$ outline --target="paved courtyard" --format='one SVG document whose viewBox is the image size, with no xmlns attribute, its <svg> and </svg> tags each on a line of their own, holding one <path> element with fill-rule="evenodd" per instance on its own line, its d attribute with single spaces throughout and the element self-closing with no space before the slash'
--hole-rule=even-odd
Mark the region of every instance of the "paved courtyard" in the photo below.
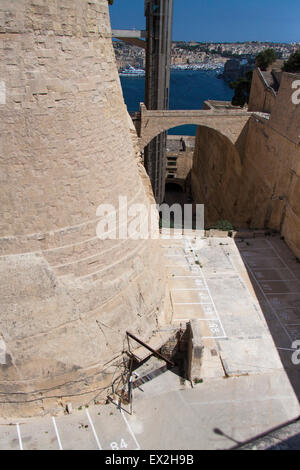
<svg viewBox="0 0 300 470">
<path fill-rule="evenodd" d="M 167 270 L 174 313 L 170 331 L 192 319 L 200 326 L 204 344 L 204 350 L 201 381 L 193 386 L 170 369 L 158 375 L 133 391 L 133 414 L 128 414 L 128 406 L 121 409 L 112 403 L 104 406 L 88 406 L 69 414 L 10 422 L 6 420 L 0 427 L 0 449 L 110 449 L 114 450 L 163 449 L 225 449 L 233 447 L 299 416 L 300 380 L 300 366 L 292 363 L 293 341 L 300 338 L 300 263 L 278 236 L 241 240 L 229 238 L 206 238 L 192 233 L 181 240 L 160 240 L 164 250 L 164 262 Z M 295 434 L 300 431 L 296 426 Z"/>
</svg>

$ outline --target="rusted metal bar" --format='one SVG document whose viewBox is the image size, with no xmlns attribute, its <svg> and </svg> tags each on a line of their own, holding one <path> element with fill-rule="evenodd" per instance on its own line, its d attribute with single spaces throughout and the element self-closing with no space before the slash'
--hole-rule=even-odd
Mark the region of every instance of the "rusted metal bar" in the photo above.
<svg viewBox="0 0 300 470">
<path fill-rule="evenodd" d="M 132 405 L 133 407 L 132 398 L 133 397 L 132 390 L 132 384 L 133 376 L 132 378 L 133 370 L 133 364 L 134 360 L 132 356 L 131 360 L 129 373 L 128 386 L 128 402 L 130 405 L 130 414 L 132 414 Z"/>
<path fill-rule="evenodd" d="M 131 333 L 127 331 L 126 330 L 126 334 L 144 347 L 153 353 L 153 355 L 154 355 L 160 359 L 161 359 L 167 363 L 170 367 L 174 367 L 175 365 L 174 363 L 156 351 L 148 345 Z"/>
</svg>

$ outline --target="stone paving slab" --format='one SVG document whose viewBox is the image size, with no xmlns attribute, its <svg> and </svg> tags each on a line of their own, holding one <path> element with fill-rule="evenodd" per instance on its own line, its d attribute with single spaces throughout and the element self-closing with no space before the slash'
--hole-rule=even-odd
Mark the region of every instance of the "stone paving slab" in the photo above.
<svg viewBox="0 0 300 470">
<path fill-rule="evenodd" d="M 276 269 L 278 268 L 283 269 L 285 265 L 284 264 L 279 258 L 273 257 L 271 258 L 265 257 L 254 256 L 249 259 L 248 257 L 246 260 L 250 268 L 261 269 Z"/>
<path fill-rule="evenodd" d="M 299 294 L 300 288 L 300 282 L 297 280 L 285 280 L 287 281 L 279 280 L 275 280 L 273 281 L 265 281 L 261 282 L 261 286 L 263 290 L 266 294 L 275 293 L 285 294 L 286 293 L 295 293 Z"/>
<path fill-rule="evenodd" d="M 268 269 L 260 270 L 256 268 L 252 270 L 255 276 L 258 280 L 272 281 L 276 281 L 281 280 L 290 281 L 295 279 L 294 274 L 289 270 L 285 268 L 281 269 L 280 271 L 275 269 Z"/>
<path fill-rule="evenodd" d="M 183 257 L 166 257 L 166 265 L 164 266 L 171 267 L 184 267 L 188 268 L 188 265 L 186 259 Z"/>
<path fill-rule="evenodd" d="M 271 370 L 280 370 L 282 366 L 279 356 L 276 352 L 272 338 L 268 336 L 249 337 L 232 338 L 228 341 L 218 340 L 218 346 L 224 367 L 228 376 L 235 376 L 251 374 L 261 374 Z"/>
<path fill-rule="evenodd" d="M 18 450 L 19 448 L 19 443 L 17 431 L 17 427 L 14 425 L 2 425 L 4 426 L 0 426 L 0 450 Z"/>
<path fill-rule="evenodd" d="M 213 338 L 214 339 L 219 338 L 223 338 L 225 337 L 224 330 L 222 324 L 219 319 L 207 319 L 209 320 L 203 319 L 196 319 L 201 333 L 202 340 L 207 339 Z"/>
<path fill-rule="evenodd" d="M 276 309 L 289 308 L 293 308 L 298 309 L 300 308 L 300 304 L 299 293 L 287 293 L 283 294 L 278 292 L 279 293 L 266 294 L 267 297 L 272 306 Z"/>
<path fill-rule="evenodd" d="M 95 430 L 101 444 L 102 449 L 107 450 L 138 450 L 139 446 L 133 435 L 130 432 L 124 417 L 124 412 L 121 413 L 116 407 L 110 406 L 102 406 L 101 410 L 93 408 L 90 409 L 90 416 L 93 422 Z"/>
<path fill-rule="evenodd" d="M 62 448 L 65 450 L 98 450 L 98 446 L 96 441 L 87 415 L 85 411 L 75 411 L 74 414 L 68 415 L 59 416 L 55 418 L 61 442 Z"/>
<path fill-rule="evenodd" d="M 182 291 L 183 290 L 190 289 L 203 290 L 205 291 L 207 289 L 205 284 L 203 280 L 200 276 L 196 277 L 195 276 L 190 278 L 182 277 L 174 277 L 172 280 L 172 291 L 178 290 Z"/>
<path fill-rule="evenodd" d="M 7 422 L 0 426 L 0 449 L 121 449 L 219 449 L 230 448 L 300 415 L 300 368 L 291 362 L 291 344 L 293 339 L 300 339 L 300 294 L 299 289 L 300 267 L 294 256 L 280 238 L 241 240 L 196 237 L 192 234 L 181 240 L 162 240 L 162 245 L 166 251 L 165 263 L 174 307 L 174 328 L 192 318 L 199 322 L 205 348 L 203 382 L 193 387 L 173 371 L 168 371 L 154 378 L 138 389 L 134 389 L 133 414 L 127 414 L 128 406 L 121 410 L 112 404 L 104 406 L 90 406 L 81 410 L 74 410 L 72 414 L 20 421 L 18 427 Z M 201 301 L 203 293 L 207 303 Z"/>
<path fill-rule="evenodd" d="M 267 434 L 249 443 L 242 446 L 236 447 L 240 450 L 300 450 L 300 422 L 299 421 L 292 423 L 274 430 Z"/>
<path fill-rule="evenodd" d="M 46 419 L 38 419 L 35 424 L 36 432 L 32 433 L 32 430 L 30 424 L 20 424 L 20 431 L 23 448 L 25 450 L 58 450 L 60 449 L 58 440 L 53 422 L 50 418 Z"/>
<path fill-rule="evenodd" d="M 257 239 L 244 241 L 240 240 L 235 240 L 236 245 L 238 246 L 240 251 L 245 251 L 263 249 L 261 250 L 269 249 L 270 247 L 267 239 L 263 238 L 259 238 Z"/>
<path fill-rule="evenodd" d="M 48 417 L 22 420 L 18 426 L 14 424 L 10 425 L 0 425 L 0 449 L 27 450 L 139 450 L 139 445 L 127 422 L 126 411 L 122 411 L 112 404 L 110 405 L 87 407 L 82 410 L 74 410 L 71 415 L 62 415 L 55 417 Z"/>
<path fill-rule="evenodd" d="M 274 251 L 270 248 L 267 247 L 262 249 L 263 248 L 257 248 L 256 246 L 254 247 L 246 247 L 249 249 L 245 249 L 241 251 L 242 256 L 248 259 L 253 258 L 260 258 L 261 256 L 266 257 L 274 257 Z"/>
<path fill-rule="evenodd" d="M 216 315 L 212 306 L 213 305 L 201 305 L 195 304 L 193 305 L 174 305 L 174 313 L 173 317 L 174 321 L 182 319 L 188 320 L 195 319 L 201 319 L 201 320 L 205 319 L 207 320 L 216 318 Z"/>
<path fill-rule="evenodd" d="M 195 272 L 190 271 L 192 270 L 187 266 L 179 266 L 165 265 L 167 274 L 171 277 L 175 278 L 180 276 L 181 278 L 186 277 L 195 278 L 199 277 L 199 271 L 195 273 Z"/>
<path fill-rule="evenodd" d="M 286 329 L 288 332 L 290 336 L 293 341 L 295 340 L 299 340 L 300 336 L 300 325 L 287 325 L 289 324 L 285 325 Z"/>
<path fill-rule="evenodd" d="M 143 395 L 135 396 L 134 416 L 128 418 L 129 423 L 136 432 L 136 436 L 142 448 L 149 449 L 224 449 L 232 447 L 235 443 L 245 441 L 294 417 L 299 413 L 299 404 L 292 391 L 291 387 L 286 379 L 284 371 L 279 371 L 275 380 L 272 373 L 261 375 L 256 375 L 227 379 L 217 379 L 196 385 L 194 389 L 169 392 L 156 396 L 156 400 L 152 399 L 151 391 L 147 392 L 146 387 Z M 279 387 L 280 382 L 286 383 L 283 387 Z M 215 431 L 219 429 L 223 435 Z M 170 418 L 173 424 L 170 427 Z"/>
<path fill-rule="evenodd" d="M 285 355 L 285 364 L 294 383 L 298 383 L 296 367 L 291 362 L 291 344 L 294 339 L 300 338 L 300 288 L 299 280 L 295 273 L 295 269 L 300 269 L 294 256 L 279 237 L 272 237 L 272 240 L 262 238 L 244 241 L 212 238 L 208 240 L 191 240 L 182 242 L 190 266 L 188 270 L 192 271 L 192 256 L 194 252 L 202 267 L 199 279 L 203 278 L 213 300 L 213 305 L 207 307 L 219 318 L 226 337 L 222 339 L 216 339 L 227 375 L 253 374 L 282 369 L 279 353 Z M 205 319 L 202 305 L 178 305 L 174 304 L 174 320 Z M 171 289 L 186 276 L 190 275 L 187 270 L 182 270 L 179 277 L 170 269 L 169 273 Z M 203 322 L 203 334 L 214 336 L 209 330 L 207 322 Z M 181 293 L 180 300 L 184 304 L 184 293 Z"/>
<path fill-rule="evenodd" d="M 277 314 L 281 321 L 285 323 L 286 325 L 293 324 L 300 324 L 300 309 L 298 308 L 284 308 L 286 309 L 279 310 L 278 309 Z"/>
<path fill-rule="evenodd" d="M 207 290 L 203 291 L 203 290 L 198 289 L 196 290 L 174 291 L 173 289 L 172 294 L 171 292 L 173 303 L 176 304 L 191 304 L 195 303 L 196 304 L 210 304 L 211 300 L 207 291 Z"/>
</svg>

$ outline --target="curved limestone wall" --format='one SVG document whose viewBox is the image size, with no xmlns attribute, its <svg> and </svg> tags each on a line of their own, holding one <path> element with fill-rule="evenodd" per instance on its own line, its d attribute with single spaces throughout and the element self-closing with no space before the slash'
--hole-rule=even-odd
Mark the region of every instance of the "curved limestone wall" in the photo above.
<svg viewBox="0 0 300 470">
<path fill-rule="evenodd" d="M 300 106 L 297 102 L 297 90 L 295 85 L 300 79 L 300 74 L 291 74 L 283 72 L 281 82 L 270 116 L 260 115 L 264 102 L 264 95 L 259 93 L 255 96 L 257 82 L 251 94 L 258 113 L 253 115 L 238 138 L 235 146 L 229 144 L 212 130 L 199 127 L 197 131 L 192 174 L 192 187 L 195 203 L 205 203 L 205 223 L 208 228 L 216 224 L 218 220 L 227 219 L 237 228 L 274 230 L 280 233 L 297 258 L 300 258 L 300 153 L 299 140 L 300 118 Z M 238 171 L 237 158 L 241 160 L 241 171 Z"/>
<path fill-rule="evenodd" d="M 100 203 L 119 205 L 119 196 L 127 197 L 128 204 L 135 203 L 149 204 L 148 181 L 138 168 L 113 52 L 107 0 L 0 0 L 0 205 L 1 209 L 0 228 L 0 415 L 28 415 L 51 410 L 64 400 L 81 403 L 110 383 L 114 360 L 127 348 L 125 331 L 129 329 L 148 342 L 163 318 L 165 291 L 164 274 L 161 270 L 160 252 L 156 240 L 100 240 L 96 234 L 97 218 L 96 211 Z"/>
</svg>

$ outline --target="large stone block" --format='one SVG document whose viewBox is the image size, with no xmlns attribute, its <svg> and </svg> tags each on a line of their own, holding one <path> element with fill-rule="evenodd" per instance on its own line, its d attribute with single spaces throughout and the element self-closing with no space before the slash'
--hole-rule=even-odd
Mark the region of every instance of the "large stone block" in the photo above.
<svg viewBox="0 0 300 470">
<path fill-rule="evenodd" d="M 99 204 L 111 204 L 118 209 L 119 196 L 127 197 L 129 207 L 132 203 L 144 204 L 148 210 L 151 199 L 148 179 L 138 166 L 132 138 L 132 128 L 123 99 L 112 46 L 107 0 L 9 0 L 0 0 L 0 25 L 3 44 L 15 43 L 0 58 L 0 80 L 5 83 L 6 99 L 0 102 L 0 201 L 2 212 L 0 220 L 0 339 L 6 350 L 6 363 L 0 362 L 1 415 L 26 415 L 54 410 L 62 400 L 83 403 L 109 385 L 114 361 L 120 359 L 126 346 L 126 331 L 128 327 L 146 342 L 150 341 L 160 324 L 169 320 L 165 304 L 166 286 L 158 240 L 99 240 L 95 230 L 99 221 L 96 211 Z"/>
</svg>

